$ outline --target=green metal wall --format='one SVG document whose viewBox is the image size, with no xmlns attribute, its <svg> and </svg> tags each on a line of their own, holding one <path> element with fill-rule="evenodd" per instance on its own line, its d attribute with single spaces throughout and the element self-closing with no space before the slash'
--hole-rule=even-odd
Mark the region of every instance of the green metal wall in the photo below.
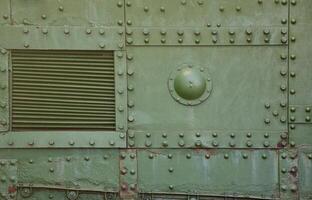
<svg viewBox="0 0 312 200">
<path fill-rule="evenodd" d="M 307 0 L 0 0 L 0 199 L 31 199 L 35 200 L 56 199 L 95 199 L 140 199 L 144 200 L 175 199 L 201 200 L 212 199 L 312 199 L 312 39 L 312 0 Z M 68 124 L 69 129 L 51 130 L 49 124 L 42 124 L 46 129 L 14 129 L 15 119 L 15 97 L 22 96 L 19 105 L 26 110 L 30 107 L 23 99 L 26 91 L 15 91 L 14 83 L 19 85 L 36 83 L 41 87 L 45 82 L 38 74 L 48 73 L 47 68 L 49 59 L 53 58 L 53 65 L 62 71 L 79 66 L 85 70 L 98 64 L 101 58 L 88 58 L 88 52 L 95 52 L 98 56 L 114 53 L 109 63 L 114 63 L 113 75 L 103 76 L 103 84 L 114 84 L 113 98 L 104 91 L 97 90 L 87 96 L 78 96 L 87 108 L 98 101 L 98 112 L 109 104 L 111 126 L 102 126 L 101 121 L 94 129 L 82 128 L 84 123 L 96 123 L 90 118 L 83 118 L 86 122 L 72 124 L 63 120 L 67 110 L 58 110 L 58 123 Z M 65 76 L 59 75 L 57 69 L 52 80 L 43 92 L 58 84 L 64 87 L 75 87 L 75 73 Z M 33 65 L 46 64 L 27 74 L 22 68 L 15 67 L 16 59 L 20 65 Z M 77 85 L 100 78 L 103 71 L 99 70 L 95 72 L 81 73 L 85 76 L 92 74 L 93 79 L 81 79 Z M 71 113 L 77 120 L 77 112 L 82 115 L 85 108 L 81 107 Z M 14 80 L 14 72 L 22 74 L 19 82 Z M 70 52 L 83 52 L 75 59 Z M 40 102 L 32 104 L 33 108 L 42 106 Z M 102 96 L 105 100 L 96 99 L 95 95 Z M 37 116 L 34 110 L 28 117 Z M 51 110 L 57 105 L 47 104 Z M 178 76 L 180 85 L 175 86 Z M 49 117 L 47 112 L 40 118 Z M 44 58 L 39 56 L 46 51 Z M 187 72 L 192 75 L 183 77 Z"/>
</svg>

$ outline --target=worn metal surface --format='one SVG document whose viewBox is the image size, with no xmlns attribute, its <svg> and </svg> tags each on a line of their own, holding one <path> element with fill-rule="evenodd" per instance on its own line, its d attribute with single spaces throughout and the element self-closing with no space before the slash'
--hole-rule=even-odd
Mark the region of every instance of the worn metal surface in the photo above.
<svg viewBox="0 0 312 200">
<path fill-rule="evenodd" d="M 0 199 L 26 199 L 103 200 L 131 199 L 154 200 L 271 199 L 308 200 L 312 198 L 312 110 L 312 72 L 311 68 L 312 0 L 44 0 L 0 0 Z M 76 99 L 84 104 L 61 104 L 59 100 L 73 103 Z M 20 98 L 31 97 L 37 100 L 30 102 Z M 85 52 L 77 57 L 75 52 Z M 96 122 L 96 126 L 85 126 Z M 51 130 L 51 123 L 57 130 Z"/>
</svg>

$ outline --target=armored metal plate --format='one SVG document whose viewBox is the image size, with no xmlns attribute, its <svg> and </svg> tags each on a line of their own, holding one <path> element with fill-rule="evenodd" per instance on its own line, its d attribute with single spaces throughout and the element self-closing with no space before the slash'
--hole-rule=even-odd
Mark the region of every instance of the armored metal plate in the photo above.
<svg viewBox="0 0 312 200">
<path fill-rule="evenodd" d="M 290 6 L 290 36 L 292 40 L 289 51 L 290 57 L 290 79 L 289 83 L 290 85 L 290 105 L 294 105 L 307 106 L 312 104 L 312 90 L 310 86 L 312 83 L 312 74 L 311 61 L 312 63 L 311 50 L 312 42 L 310 38 L 312 33 L 312 23 L 311 25 L 312 15 L 311 11 L 312 7 L 312 1 L 306 0 L 297 0 L 296 3 Z"/>
<path fill-rule="evenodd" d="M 312 124 L 290 124 L 290 130 L 289 134 L 290 142 L 297 146 L 303 146 L 312 145 Z"/>
<path fill-rule="evenodd" d="M 300 150 L 299 159 L 299 176 L 300 192 L 300 198 L 303 199 L 312 199 L 312 192 L 311 188 L 312 182 L 312 149 L 310 148 L 304 148 Z"/>
<path fill-rule="evenodd" d="M 123 33 L 123 28 L 117 27 L 109 27 L 103 28 L 99 27 L 73 26 L 17 26 L 9 26 L 1 27 L 0 32 L 1 39 L 0 46 L 10 49 L 60 49 L 83 50 L 118 50 L 124 48 Z M 10 40 L 13 36 L 14 40 Z"/>
<path fill-rule="evenodd" d="M 2 0 L 0 3 L 0 25 L 9 24 L 10 22 L 10 0 Z"/>
<path fill-rule="evenodd" d="M 173 0 L 169 1 L 163 0 L 156 1 L 152 0 L 128 0 L 126 8 L 127 25 L 136 27 L 161 26 L 168 27 L 172 26 L 189 27 L 199 27 L 212 26 L 216 27 L 219 23 L 221 27 L 264 26 L 282 26 L 282 19 L 286 19 L 285 27 L 287 27 L 288 10 L 287 1 L 262 0 L 261 2 L 254 0 L 234 0 L 230 1 L 224 0 Z"/>
<path fill-rule="evenodd" d="M 0 48 L 0 131 L 7 131 L 9 128 L 9 112 L 10 108 L 9 103 L 9 52 L 5 49 Z"/>
<path fill-rule="evenodd" d="M 203 195 L 208 194 L 214 196 L 227 196 L 242 197 L 247 196 L 257 198 L 276 198 L 279 196 L 278 181 L 278 154 L 274 151 L 264 150 L 254 151 L 232 150 L 186 150 L 160 150 L 155 149 L 151 150 L 138 150 L 138 168 L 139 172 L 138 177 L 139 193 L 176 193 L 199 194 Z"/>
<path fill-rule="evenodd" d="M 150 131 L 157 130 L 169 131 L 174 130 L 186 131 L 193 130 L 245 130 L 286 131 L 287 111 L 287 78 L 284 73 L 287 69 L 287 60 L 283 60 L 283 55 L 287 54 L 287 48 L 281 47 L 248 47 L 244 48 L 234 47 L 195 48 L 179 47 L 169 47 L 163 48 L 159 47 L 147 48 L 130 48 L 128 55 L 128 70 L 133 71 L 133 75 L 129 76 L 128 84 L 132 87 L 129 91 L 129 129 L 136 130 Z M 178 66 L 184 63 L 207 67 L 213 81 L 213 89 L 208 99 L 199 105 L 195 106 L 187 106 L 177 103 L 171 96 L 167 87 L 167 80 L 170 72 Z M 255 62 L 259 59 L 263 62 Z M 161 63 L 159 57 L 163 58 Z"/>
<path fill-rule="evenodd" d="M 98 0 L 58 0 L 60 1 L 43 0 L 39 1 L 35 0 L 26 1 L 20 0 L 12 0 L 11 6 L 12 12 L 12 16 L 13 24 L 36 25 L 62 26 L 66 25 L 81 26 L 118 26 L 117 22 L 124 19 L 124 11 L 123 4 L 118 4 L 119 0 L 104 0 L 106 1 Z"/>
<path fill-rule="evenodd" d="M 6 199 L 11 200 L 16 199 L 17 183 L 17 160 L 13 159 L 0 159 L 0 176 L 1 180 L 0 191 L 0 199 Z"/>
<path fill-rule="evenodd" d="M 119 150 L 65 150 L 52 150 L 47 149 L 39 151 L 31 150 L 17 150 L 13 151 L 7 150 L 1 150 L 0 154 L 2 158 L 11 157 L 18 158 L 18 187 L 46 188 L 49 189 L 68 190 L 72 189 L 93 192 L 111 192 L 118 191 L 119 175 Z"/>
</svg>

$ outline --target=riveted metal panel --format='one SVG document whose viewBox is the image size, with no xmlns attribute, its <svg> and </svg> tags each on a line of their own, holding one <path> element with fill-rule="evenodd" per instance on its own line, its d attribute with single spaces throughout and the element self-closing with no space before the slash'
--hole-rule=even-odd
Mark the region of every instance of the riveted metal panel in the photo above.
<svg viewBox="0 0 312 200">
<path fill-rule="evenodd" d="M 9 49 L 56 49 L 86 50 L 118 50 L 124 48 L 124 40 L 123 36 L 124 32 L 123 28 L 119 27 L 109 27 L 105 28 L 96 26 L 95 27 L 79 26 L 18 26 L 15 25 L 11 26 L 5 26 L 1 27 L 0 32 L 1 39 L 0 46 Z M 16 38 L 13 40 L 10 38 Z"/>
<path fill-rule="evenodd" d="M 290 87 L 290 98 L 290 105 L 308 106 L 312 104 L 312 88 L 309 86 L 312 85 L 312 69 L 311 64 L 312 60 L 311 55 L 311 50 L 312 42 L 310 38 L 312 31 L 312 23 L 311 25 L 312 15 L 311 11 L 312 7 L 312 1 L 306 0 L 296 0 L 294 4 L 293 2 L 290 7 L 290 36 L 291 42 L 289 47 L 290 67 L 289 79 Z"/>
<path fill-rule="evenodd" d="M 173 0 L 169 1 L 163 0 L 156 1 L 152 0 L 128 0 L 126 4 L 126 11 L 127 25 L 136 27 L 141 26 L 161 26 L 168 27 L 173 26 L 188 27 L 223 26 L 221 27 L 264 26 L 276 26 L 283 25 L 282 19 L 286 19 L 285 27 L 287 26 L 288 8 L 287 1 L 282 1 L 264 0 L 260 1 L 254 0 L 234 0 L 230 1 L 224 0 Z"/>
<path fill-rule="evenodd" d="M 307 199 L 307 200 L 312 198 L 312 191 L 311 187 L 312 183 L 312 149 L 310 148 L 302 148 L 301 150 L 300 148 L 299 159 L 299 166 L 298 170 L 299 175 L 300 195 L 300 199 Z"/>
<path fill-rule="evenodd" d="M 3 199 L 13 200 L 16 199 L 17 185 L 17 180 L 18 182 L 17 175 L 17 164 L 16 166 L 17 160 L 15 159 L 0 159 L 0 176 L 1 180 L 0 191 L 0 198 Z"/>
<path fill-rule="evenodd" d="M 0 97 L 0 131 L 7 131 L 9 128 L 9 122 L 10 124 L 9 116 L 9 112 L 10 108 L 9 103 L 9 52 L 5 49 L 0 48 Z"/>
<path fill-rule="evenodd" d="M 287 102 L 287 79 L 285 72 L 287 68 L 287 60 L 284 60 L 284 55 L 287 54 L 287 49 L 283 47 L 248 47 L 244 48 L 234 47 L 194 48 L 178 47 L 130 48 L 128 55 L 128 69 L 131 73 L 129 77 L 129 122 L 129 128 L 136 131 L 162 131 L 170 133 L 170 131 L 183 131 L 226 130 L 239 132 L 244 131 L 255 131 L 272 132 L 277 131 L 281 133 L 286 130 Z M 209 98 L 197 106 L 185 106 L 172 98 L 167 83 L 170 73 L 182 64 L 195 65 L 208 68 L 213 86 Z M 163 62 L 157 61 L 160 56 Z M 263 62 L 254 62 L 261 59 Z M 154 97 L 151 102 L 150 96 Z"/>
<path fill-rule="evenodd" d="M 126 72 L 127 74 L 126 59 L 126 52 L 124 51 L 115 51 L 114 53 L 115 67 L 115 77 L 116 83 L 115 87 L 116 109 L 115 107 L 116 113 L 116 130 L 126 132 L 127 128 L 127 115 L 128 117 L 127 110 L 127 77 Z"/>
<path fill-rule="evenodd" d="M 2 0 L 0 3 L 0 25 L 9 24 L 10 24 L 11 20 L 10 11 L 10 0 Z"/>
<path fill-rule="evenodd" d="M 42 188 L 64 190 L 71 190 L 69 189 L 93 192 L 114 192 L 118 191 L 119 177 L 119 151 L 117 150 L 66 150 L 50 150 L 46 149 L 41 151 L 33 150 L 2 150 L 0 154 L 3 159 L 9 157 L 18 159 L 16 163 L 18 171 L 17 175 L 18 185 L 19 188 L 23 187 Z"/>
<path fill-rule="evenodd" d="M 61 0 L 57 1 L 51 0 L 40 0 L 42 1 L 32 0 L 27 1 L 19 0 L 12 0 L 11 6 L 12 12 L 12 19 L 14 24 L 34 25 L 43 25 L 56 26 L 71 25 L 78 26 L 89 25 L 118 26 L 117 22 L 124 19 L 124 12 L 123 5 L 118 4 L 119 0 Z"/>
<path fill-rule="evenodd" d="M 168 193 L 177 194 L 181 193 L 192 194 L 198 194 L 203 195 L 208 194 L 212 196 L 223 196 L 263 198 L 273 199 L 279 197 L 278 182 L 278 155 L 276 151 L 264 150 L 255 151 L 233 150 L 186 150 L 164 150 L 155 149 L 151 150 L 138 150 L 138 181 L 140 193 Z"/>
<path fill-rule="evenodd" d="M 303 146 L 312 145 L 312 125 L 310 124 L 290 124 L 289 135 L 290 143 L 294 148 L 297 144 L 298 147 Z"/>
<path fill-rule="evenodd" d="M 121 148 L 126 147 L 126 135 L 124 132 L 108 131 L 20 131 L 18 132 L 8 132 L 1 135 L 0 146 L 1 149 L 14 148 L 33 148 L 31 149 L 40 148 L 84 148 Z"/>
</svg>

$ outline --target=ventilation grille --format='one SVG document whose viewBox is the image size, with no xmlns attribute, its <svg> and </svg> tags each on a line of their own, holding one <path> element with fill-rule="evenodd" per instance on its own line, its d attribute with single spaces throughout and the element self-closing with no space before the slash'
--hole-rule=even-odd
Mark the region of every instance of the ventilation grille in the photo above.
<svg viewBox="0 0 312 200">
<path fill-rule="evenodd" d="M 66 130 L 71 129 L 75 130 L 86 129 L 115 130 L 115 97 L 114 74 L 114 59 L 113 52 L 109 51 L 45 51 L 20 50 L 12 52 L 12 130 L 38 130 L 49 129 Z"/>
</svg>

